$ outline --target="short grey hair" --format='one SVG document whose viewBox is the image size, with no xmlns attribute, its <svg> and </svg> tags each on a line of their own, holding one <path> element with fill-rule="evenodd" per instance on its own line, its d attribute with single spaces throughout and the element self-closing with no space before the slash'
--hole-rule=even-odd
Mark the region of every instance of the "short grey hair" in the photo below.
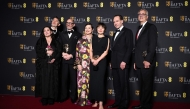
<svg viewBox="0 0 190 109">
<path fill-rule="evenodd" d="M 144 9 L 141 9 L 137 12 L 139 13 L 141 11 L 145 11 L 147 16 L 148 16 L 148 11 L 147 10 L 143 8 Z"/>
</svg>

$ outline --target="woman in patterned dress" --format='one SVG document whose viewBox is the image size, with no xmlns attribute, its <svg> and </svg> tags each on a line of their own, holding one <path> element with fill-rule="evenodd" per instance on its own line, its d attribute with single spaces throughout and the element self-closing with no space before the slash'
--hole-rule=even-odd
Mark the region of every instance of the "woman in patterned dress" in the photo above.
<svg viewBox="0 0 190 109">
<path fill-rule="evenodd" d="M 77 72 L 77 77 L 78 93 L 78 99 L 76 103 L 77 104 L 81 105 L 82 106 L 89 105 L 92 103 L 88 100 L 89 88 L 89 81 L 90 73 L 90 47 L 91 39 L 93 35 L 92 36 L 93 28 L 93 27 L 91 23 L 87 23 L 85 26 L 85 35 L 77 42 L 76 49 L 76 56 Z"/>
</svg>

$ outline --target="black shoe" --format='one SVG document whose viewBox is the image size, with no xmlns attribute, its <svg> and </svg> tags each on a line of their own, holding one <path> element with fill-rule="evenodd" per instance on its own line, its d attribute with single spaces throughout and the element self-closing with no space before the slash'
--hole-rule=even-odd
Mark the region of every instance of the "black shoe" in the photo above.
<svg viewBox="0 0 190 109">
<path fill-rule="evenodd" d="M 43 98 L 42 97 L 41 102 L 43 106 L 48 105 L 48 99 Z"/>
<path fill-rule="evenodd" d="M 109 105 L 108 108 L 115 108 L 119 106 L 116 104 L 111 104 L 113 105 Z"/>
<path fill-rule="evenodd" d="M 142 109 L 144 108 L 140 105 L 136 106 L 132 106 L 132 109 Z"/>
<path fill-rule="evenodd" d="M 50 99 L 52 98 L 48 99 L 48 103 L 49 105 L 53 105 L 54 103 L 54 99 Z"/>
</svg>

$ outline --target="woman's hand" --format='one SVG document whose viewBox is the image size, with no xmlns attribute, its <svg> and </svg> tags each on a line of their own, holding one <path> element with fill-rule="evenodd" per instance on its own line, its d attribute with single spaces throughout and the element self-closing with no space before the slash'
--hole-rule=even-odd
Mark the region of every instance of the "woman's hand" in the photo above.
<svg viewBox="0 0 190 109">
<path fill-rule="evenodd" d="M 54 63 L 55 59 L 53 59 L 48 63 Z"/>
<path fill-rule="evenodd" d="M 81 71 L 82 71 L 82 65 L 77 65 L 78 70 Z"/>
<path fill-rule="evenodd" d="M 99 60 L 94 60 L 93 63 L 94 67 L 95 66 L 99 63 Z"/>
</svg>

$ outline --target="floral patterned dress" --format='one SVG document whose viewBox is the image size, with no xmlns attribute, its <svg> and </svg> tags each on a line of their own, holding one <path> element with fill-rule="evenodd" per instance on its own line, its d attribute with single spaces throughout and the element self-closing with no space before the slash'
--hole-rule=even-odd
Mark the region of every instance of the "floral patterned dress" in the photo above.
<svg viewBox="0 0 190 109">
<path fill-rule="evenodd" d="M 82 69 L 81 71 L 77 70 L 77 77 L 78 93 L 78 99 L 77 104 L 81 105 L 82 106 L 89 105 L 89 103 L 90 103 L 88 99 L 89 89 L 89 85 L 90 69 L 90 41 L 85 37 L 87 36 L 83 36 L 77 43 L 76 48 L 76 64 L 78 65 L 82 65 Z"/>
</svg>

